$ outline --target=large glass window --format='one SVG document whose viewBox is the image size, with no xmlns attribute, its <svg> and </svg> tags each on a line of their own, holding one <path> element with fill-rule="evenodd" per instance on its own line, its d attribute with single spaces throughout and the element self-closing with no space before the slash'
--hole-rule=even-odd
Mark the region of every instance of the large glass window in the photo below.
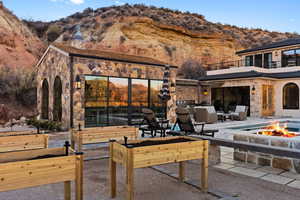
<svg viewBox="0 0 300 200">
<path fill-rule="evenodd" d="M 283 109 L 299 109 L 299 90 L 298 86 L 294 83 L 287 83 L 283 88 Z"/>
<path fill-rule="evenodd" d="M 283 67 L 290 66 L 295 66 L 300 64 L 300 49 L 294 49 L 296 50 L 291 50 L 283 51 L 282 54 L 282 65 Z"/>
<path fill-rule="evenodd" d="M 93 126 L 100 125 L 100 124 L 104 126 L 108 124 L 107 108 L 108 90 L 108 79 L 107 77 L 87 76 L 86 75 L 85 92 L 85 101 L 86 113 L 85 111 L 86 126 Z"/>
<path fill-rule="evenodd" d="M 254 63 L 256 67 L 262 67 L 262 54 L 258 54 L 254 56 L 254 62 L 256 63 Z"/>
<path fill-rule="evenodd" d="M 111 78 L 110 76 L 109 81 L 109 124 L 112 125 L 124 125 L 128 124 L 128 79 L 126 78 Z"/>
<path fill-rule="evenodd" d="M 158 80 L 136 79 L 121 78 L 97 76 L 86 76 L 85 91 L 85 126 L 89 127 L 98 126 L 135 124 L 139 124 L 142 120 L 142 114 L 141 109 L 145 107 L 150 107 L 160 117 L 165 117 L 165 105 L 161 103 L 160 99 L 158 97 L 159 92 L 162 87 L 163 81 Z"/>
<path fill-rule="evenodd" d="M 245 65 L 248 66 L 253 66 L 253 56 L 246 56 L 245 59 Z"/>
<path fill-rule="evenodd" d="M 272 66 L 272 53 L 265 53 L 264 56 L 264 68 L 271 68 Z"/>
<path fill-rule="evenodd" d="M 151 80 L 150 85 L 150 108 L 160 117 L 165 117 L 166 113 L 166 107 L 162 102 L 158 96 L 159 93 L 162 88 L 163 84 L 163 81 L 157 80 Z"/>
</svg>

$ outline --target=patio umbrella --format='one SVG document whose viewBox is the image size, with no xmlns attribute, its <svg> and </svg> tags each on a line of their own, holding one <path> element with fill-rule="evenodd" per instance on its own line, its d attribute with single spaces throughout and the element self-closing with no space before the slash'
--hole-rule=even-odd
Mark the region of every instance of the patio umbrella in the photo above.
<svg viewBox="0 0 300 200">
<path fill-rule="evenodd" d="M 165 66 L 165 68 L 163 80 L 163 84 L 162 89 L 161 89 L 159 94 L 158 95 L 158 96 L 162 101 L 166 103 L 167 101 L 171 99 L 169 88 L 169 84 L 170 72 L 170 68 L 167 64 L 167 66 Z"/>
</svg>

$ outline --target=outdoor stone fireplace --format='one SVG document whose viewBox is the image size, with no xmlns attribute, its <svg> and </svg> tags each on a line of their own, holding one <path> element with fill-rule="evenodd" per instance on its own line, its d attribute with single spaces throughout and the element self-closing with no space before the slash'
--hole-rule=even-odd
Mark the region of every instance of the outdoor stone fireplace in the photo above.
<svg viewBox="0 0 300 200">
<path fill-rule="evenodd" d="M 262 166 L 268 166 L 298 173 L 300 173 L 300 160 L 286 157 L 282 157 L 263 153 L 254 152 L 243 149 L 236 148 L 234 151 L 234 160 L 249 163 L 256 164 Z M 234 141 L 251 143 L 262 145 L 285 148 L 292 149 L 300 149 L 300 137 L 284 137 L 276 136 L 260 135 L 255 132 L 250 133 L 237 133 L 233 136 Z"/>
</svg>

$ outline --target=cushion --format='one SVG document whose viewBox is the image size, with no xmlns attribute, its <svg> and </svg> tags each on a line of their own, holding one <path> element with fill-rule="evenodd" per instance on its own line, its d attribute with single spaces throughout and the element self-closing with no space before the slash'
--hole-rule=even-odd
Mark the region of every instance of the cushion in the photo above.
<svg viewBox="0 0 300 200">
<path fill-rule="evenodd" d="M 246 108 L 246 106 L 238 106 L 240 105 L 236 106 L 236 108 L 235 112 L 237 113 L 241 112 L 245 112 Z"/>
<path fill-rule="evenodd" d="M 206 109 L 208 113 L 216 113 L 214 106 L 196 106 L 198 107 L 194 107 L 194 109 L 201 108 L 205 108 Z"/>
</svg>

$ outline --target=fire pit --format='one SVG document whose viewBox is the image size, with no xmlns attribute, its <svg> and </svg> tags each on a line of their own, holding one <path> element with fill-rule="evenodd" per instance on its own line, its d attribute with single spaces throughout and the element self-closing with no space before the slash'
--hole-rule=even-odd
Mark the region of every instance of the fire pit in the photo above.
<svg viewBox="0 0 300 200">
<path fill-rule="evenodd" d="M 256 144 L 283 148 L 294 149 L 300 149 L 300 131 L 299 127 L 300 123 L 295 121 L 291 122 L 287 121 L 288 122 L 278 122 L 259 124 L 250 125 L 238 128 L 232 128 L 238 130 L 238 132 L 234 134 L 233 141 L 252 143 Z M 234 151 L 234 160 L 242 162 L 251 163 L 256 164 L 262 166 L 268 166 L 294 172 L 300 173 L 300 160 L 286 157 L 282 156 L 276 156 L 269 154 L 265 154 L 236 148 Z"/>
<path fill-rule="evenodd" d="M 286 123 L 282 126 L 281 127 L 279 122 L 275 123 L 274 123 L 257 132 L 258 135 L 274 136 L 285 137 L 291 138 L 293 137 L 300 136 L 300 134 L 295 132 L 291 132 L 288 130 L 287 129 L 287 123 Z"/>
</svg>

